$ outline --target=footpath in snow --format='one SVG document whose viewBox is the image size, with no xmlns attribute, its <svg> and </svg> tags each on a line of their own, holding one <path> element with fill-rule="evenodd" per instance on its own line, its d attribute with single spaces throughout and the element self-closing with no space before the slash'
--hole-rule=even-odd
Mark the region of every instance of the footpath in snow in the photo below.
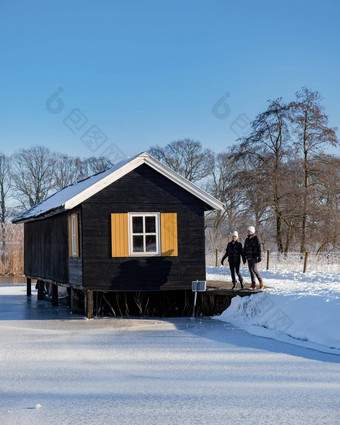
<svg viewBox="0 0 340 425">
<path fill-rule="evenodd" d="M 264 292 L 244 297 L 234 296 L 230 307 L 219 316 L 212 317 L 215 319 L 231 323 L 253 334 L 270 338 L 330 353 L 340 354 L 340 334 L 339 330 L 340 316 L 340 277 L 338 273 L 332 273 L 310 272 L 304 273 L 297 271 L 270 271 L 260 270 L 267 288 Z M 207 280 L 230 280 L 228 267 L 207 267 Z M 248 282 L 250 281 L 247 269 L 243 267 L 242 272 Z"/>
</svg>

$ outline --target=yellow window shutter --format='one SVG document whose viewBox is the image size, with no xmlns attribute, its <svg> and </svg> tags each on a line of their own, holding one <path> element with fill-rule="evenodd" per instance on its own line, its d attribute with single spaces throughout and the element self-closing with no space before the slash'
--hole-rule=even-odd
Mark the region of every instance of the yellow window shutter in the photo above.
<svg viewBox="0 0 340 425">
<path fill-rule="evenodd" d="M 177 228 L 177 213 L 161 213 L 161 256 L 178 256 L 178 251 Z"/>
<path fill-rule="evenodd" d="M 112 257 L 129 257 L 128 240 L 128 213 L 115 213 L 111 215 L 111 229 L 112 251 Z"/>
</svg>

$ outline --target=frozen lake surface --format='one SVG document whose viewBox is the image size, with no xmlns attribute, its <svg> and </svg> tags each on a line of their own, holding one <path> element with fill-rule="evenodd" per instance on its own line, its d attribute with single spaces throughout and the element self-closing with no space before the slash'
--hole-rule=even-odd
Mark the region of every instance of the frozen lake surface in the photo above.
<svg viewBox="0 0 340 425">
<path fill-rule="evenodd" d="M 70 314 L 66 307 L 53 308 L 49 302 L 37 301 L 34 290 L 31 299 L 26 298 L 24 285 L 1 285 L 0 290 L 0 365 L 1 369 L 0 392 L 0 423 L 5 425 L 30 424 L 115 424 L 119 425 L 148 424 L 196 424 L 334 424 L 339 423 L 340 357 L 250 334 L 226 322 L 207 319 L 104 319 L 84 320 L 82 316 Z"/>
</svg>

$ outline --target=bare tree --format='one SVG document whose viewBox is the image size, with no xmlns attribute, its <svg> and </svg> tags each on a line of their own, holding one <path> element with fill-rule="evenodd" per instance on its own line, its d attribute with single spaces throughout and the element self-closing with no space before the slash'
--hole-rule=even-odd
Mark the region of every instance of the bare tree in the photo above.
<svg viewBox="0 0 340 425">
<path fill-rule="evenodd" d="M 96 174 L 106 170 L 112 167 L 112 163 L 104 157 L 96 158 L 98 157 L 92 157 L 82 160 L 78 157 L 71 157 L 64 154 L 56 153 L 53 157 L 54 166 L 53 169 L 53 185 L 54 189 L 59 190 L 71 184 L 73 184 L 94 174 Z"/>
<path fill-rule="evenodd" d="M 84 177 L 79 169 L 80 159 L 69 156 L 65 154 L 57 153 L 53 155 L 53 171 L 52 169 L 53 177 L 53 187 L 55 190 L 59 190 L 67 186 L 76 182 Z"/>
<path fill-rule="evenodd" d="M 6 259 L 6 226 L 5 228 L 8 213 L 7 202 L 8 196 L 11 186 L 10 163 L 10 158 L 4 155 L 5 154 L 0 154 L 0 214 L 1 236 L 1 259 L 3 264 Z"/>
<path fill-rule="evenodd" d="M 236 157 L 244 157 L 249 159 L 252 157 L 257 158 L 257 171 L 253 170 L 253 178 L 261 179 L 269 195 L 269 204 L 275 214 L 276 228 L 276 238 L 277 248 L 279 252 L 283 252 L 283 234 L 282 229 L 284 213 L 282 207 L 283 198 L 287 195 L 285 180 L 285 174 L 287 170 L 285 166 L 289 144 L 288 109 L 287 105 L 283 103 L 282 99 L 279 98 L 271 102 L 270 100 L 266 111 L 259 114 L 251 124 L 251 131 L 250 135 L 242 139 Z"/>
<path fill-rule="evenodd" d="M 217 232 L 223 223 L 227 223 L 227 232 L 231 232 L 234 227 L 237 226 L 237 221 L 242 210 L 242 194 L 238 186 L 238 168 L 233 157 L 230 152 L 225 152 L 223 153 L 215 154 L 213 160 L 213 166 L 205 189 L 215 197 L 223 202 L 226 206 L 224 211 L 219 211 L 209 214 L 208 219 L 211 223 L 212 226 Z"/>
<path fill-rule="evenodd" d="M 5 223 L 7 218 L 7 200 L 10 188 L 11 188 L 10 160 L 10 158 L 3 154 L 0 154 L 0 223 Z"/>
<path fill-rule="evenodd" d="M 53 187 L 53 156 L 48 148 L 41 146 L 37 146 L 30 148 L 21 150 L 13 155 L 12 176 L 13 186 L 16 194 L 16 198 L 24 209 L 28 209 L 46 198 Z"/>
<path fill-rule="evenodd" d="M 270 218 L 268 211 L 270 207 L 270 193 L 267 188 L 266 174 L 263 172 L 262 163 L 258 156 L 249 154 L 238 157 L 238 161 L 237 161 L 239 168 L 237 176 L 237 186 L 242 195 L 243 217 L 243 225 L 244 227 L 248 226 L 250 221 L 253 225 L 254 224 L 261 238 L 262 243 L 265 244 L 266 238 L 266 234 L 264 231 L 264 227 L 268 227 L 268 222 Z"/>
<path fill-rule="evenodd" d="M 303 176 L 303 182 L 302 186 L 303 192 L 301 225 L 301 235 L 300 252 L 306 251 L 306 244 L 307 226 L 309 214 L 311 179 L 313 172 L 312 164 L 313 159 L 316 155 L 323 151 L 326 146 L 330 144 L 335 146 L 339 143 L 336 134 L 336 129 L 328 126 L 328 117 L 324 112 L 324 108 L 321 102 L 322 98 L 317 91 L 312 91 L 305 87 L 296 93 L 296 100 L 290 103 L 291 119 L 296 136 L 295 145 L 302 158 Z"/>
<path fill-rule="evenodd" d="M 203 149 L 201 142 L 186 138 L 182 140 L 174 141 L 170 143 L 163 148 L 159 146 L 153 146 L 149 149 L 149 153 L 172 169 L 191 181 L 194 182 L 200 181 L 208 175 L 212 167 L 213 153 L 208 149 Z"/>
<path fill-rule="evenodd" d="M 93 156 L 83 161 L 84 169 L 87 175 L 88 176 L 102 172 L 107 170 L 113 166 L 113 165 L 107 158 L 103 157 L 93 157 Z"/>
<path fill-rule="evenodd" d="M 315 166 L 319 171 L 315 175 L 313 185 L 312 204 L 317 206 L 311 210 L 311 220 L 315 239 L 318 243 L 318 247 L 317 252 L 328 251 L 339 249 L 340 245 L 340 158 L 333 155 L 322 154 L 315 158 Z"/>
</svg>

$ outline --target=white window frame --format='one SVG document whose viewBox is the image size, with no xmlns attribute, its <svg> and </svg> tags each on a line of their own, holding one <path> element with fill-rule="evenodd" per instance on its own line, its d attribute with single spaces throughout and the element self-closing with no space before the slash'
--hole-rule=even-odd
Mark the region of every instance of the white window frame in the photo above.
<svg viewBox="0 0 340 425">
<path fill-rule="evenodd" d="M 76 214 L 71 214 L 71 251 L 72 257 L 76 257 L 77 255 L 77 240 L 76 221 Z"/>
<path fill-rule="evenodd" d="M 161 256 L 160 230 L 160 212 L 129 212 L 128 215 L 129 251 L 129 257 Z M 148 233 L 142 232 L 144 233 L 133 233 L 133 228 L 132 223 L 133 217 L 137 217 L 135 216 L 140 216 L 144 217 L 143 222 L 145 224 L 145 216 L 154 216 L 156 219 L 156 252 L 133 252 L 133 235 L 143 235 L 144 248 L 145 246 L 145 237 Z"/>
</svg>

